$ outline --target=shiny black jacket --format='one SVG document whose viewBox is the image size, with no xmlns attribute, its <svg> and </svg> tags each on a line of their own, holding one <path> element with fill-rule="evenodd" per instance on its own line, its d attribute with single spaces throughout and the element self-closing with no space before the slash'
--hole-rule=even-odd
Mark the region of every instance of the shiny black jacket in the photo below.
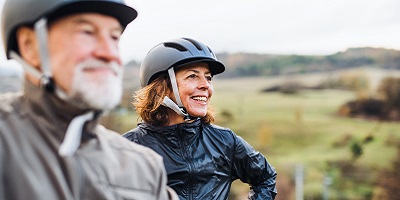
<svg viewBox="0 0 400 200">
<path fill-rule="evenodd" d="M 138 127 L 122 135 L 130 140 L 148 147 L 154 150 L 164 158 L 164 162 L 168 176 L 168 185 L 176 191 L 181 199 L 220 200 L 228 199 L 231 184 L 234 180 L 239 179 L 243 182 L 250 185 L 249 199 L 260 200 L 271 200 L 275 198 L 276 192 L 276 179 L 277 173 L 262 154 L 256 151 L 245 141 L 230 130 L 213 125 L 202 123 L 199 119 L 194 122 L 181 124 L 165 127 L 157 127 L 149 125 L 145 123 L 139 123 Z"/>
</svg>

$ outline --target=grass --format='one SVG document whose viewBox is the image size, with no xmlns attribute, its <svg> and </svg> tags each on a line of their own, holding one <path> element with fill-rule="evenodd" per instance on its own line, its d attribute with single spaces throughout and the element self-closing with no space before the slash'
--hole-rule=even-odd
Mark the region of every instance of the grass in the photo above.
<svg viewBox="0 0 400 200">
<path fill-rule="evenodd" d="M 320 199 L 322 195 L 322 182 L 326 174 L 330 174 L 333 179 L 330 194 L 331 199 L 364 199 L 375 187 L 370 180 L 377 176 L 380 169 L 389 168 L 396 151 L 394 147 L 388 144 L 388 140 L 400 137 L 400 129 L 398 123 L 382 123 L 379 129 L 372 133 L 374 140 L 364 145 L 362 155 L 352 163 L 359 171 L 366 170 L 365 179 L 367 183 L 362 183 L 358 180 L 352 180 L 352 177 L 344 177 L 332 163 L 343 161 L 352 161 L 352 154 L 350 147 L 352 143 L 362 141 L 374 128 L 377 122 L 360 119 L 339 117 L 335 114 L 341 105 L 348 101 L 356 98 L 355 92 L 336 90 L 306 90 L 294 95 L 287 95 L 279 93 L 264 93 L 260 92 L 263 88 L 275 83 L 265 78 L 243 79 L 215 80 L 212 104 L 217 111 L 216 124 L 228 127 L 246 140 L 255 148 L 264 154 L 278 172 L 278 177 L 286 177 L 290 180 L 289 184 L 293 187 L 294 166 L 300 164 L 304 166 L 305 174 L 304 192 L 306 199 Z M 136 127 L 137 117 L 132 110 L 117 116 L 118 117 L 107 122 L 108 127 L 122 133 Z M 243 196 L 248 190 L 248 185 L 235 181 L 231 190 L 238 196 Z M 287 187 L 287 184 L 281 186 L 278 178 L 278 188 Z M 292 199 L 295 195 L 291 194 L 288 199 Z M 227 112 L 232 118 L 226 117 Z"/>
<path fill-rule="evenodd" d="M 233 116 L 233 120 L 229 122 L 224 121 L 222 125 L 230 128 L 245 139 L 268 158 L 269 162 L 274 165 L 280 175 L 293 177 L 294 165 L 303 164 L 305 168 L 305 182 L 304 189 L 309 198 L 316 198 L 321 197 L 323 177 L 333 169 L 327 163 L 344 160 L 352 160 L 350 145 L 352 141 L 363 140 L 373 129 L 377 122 L 360 119 L 345 118 L 334 115 L 340 106 L 350 100 L 354 100 L 356 96 L 355 92 L 339 90 L 304 91 L 298 94 L 288 95 L 277 93 L 261 93 L 262 89 L 270 84 L 266 78 L 217 80 L 214 86 L 215 93 L 213 97 L 212 103 L 218 112 L 230 112 Z M 355 161 L 355 165 L 364 165 L 371 169 L 377 169 L 388 168 L 395 153 L 395 148 L 386 144 L 387 138 L 391 135 L 400 136 L 398 124 L 394 123 L 384 123 L 375 135 L 374 140 L 364 146 L 362 155 Z M 365 194 L 358 191 L 365 190 L 365 185 L 354 185 L 344 188 L 346 196 L 340 198 L 348 198 L 363 199 Z M 247 185 L 236 183 L 233 189 L 243 192 Z M 352 139 L 337 147 L 333 146 L 348 137 Z M 331 192 L 333 198 L 339 191 Z M 334 179 L 339 180 L 343 178 L 339 175 Z"/>
</svg>

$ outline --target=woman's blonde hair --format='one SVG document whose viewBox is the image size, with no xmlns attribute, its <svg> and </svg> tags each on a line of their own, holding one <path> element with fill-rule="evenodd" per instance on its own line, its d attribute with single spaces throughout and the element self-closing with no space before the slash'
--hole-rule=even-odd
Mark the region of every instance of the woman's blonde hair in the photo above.
<svg viewBox="0 0 400 200">
<path fill-rule="evenodd" d="M 169 123 L 168 111 L 169 108 L 162 105 L 163 98 L 166 96 L 171 97 L 172 91 L 171 86 L 170 79 L 167 73 L 161 73 L 156 79 L 146 86 L 139 90 L 134 93 L 132 105 L 133 104 L 137 112 L 142 120 L 147 123 L 156 126 L 162 126 Z M 205 116 L 200 118 L 203 122 L 208 124 L 214 122 L 214 111 L 211 106 L 208 106 L 207 112 Z"/>
</svg>

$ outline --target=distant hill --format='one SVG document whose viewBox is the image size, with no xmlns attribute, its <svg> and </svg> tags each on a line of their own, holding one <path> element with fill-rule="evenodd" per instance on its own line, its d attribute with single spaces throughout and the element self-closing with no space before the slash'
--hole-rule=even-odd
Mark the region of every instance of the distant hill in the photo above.
<svg viewBox="0 0 400 200">
<path fill-rule="evenodd" d="M 332 71 L 351 68 L 364 67 L 371 67 L 385 69 L 400 69 L 400 51 L 390 49 L 365 47 L 366 48 L 351 48 L 343 52 L 339 52 L 335 54 L 323 56 L 303 55 L 283 55 L 261 54 L 238 53 L 232 54 L 223 53 L 217 54 L 217 58 L 226 65 L 227 69 L 221 76 L 225 78 L 234 77 L 268 76 L 272 75 L 295 74 L 301 74 L 315 72 Z"/>
<path fill-rule="evenodd" d="M 222 53 L 217 54 L 217 58 L 225 64 L 227 69 L 224 73 L 218 76 L 218 78 L 247 77 L 255 77 L 277 75 L 296 75 L 307 74 L 315 72 L 329 72 L 362 67 L 382 69 L 393 69 L 400 70 L 400 51 L 390 49 L 365 47 L 366 48 L 351 48 L 343 52 L 339 52 L 335 54 L 323 56 L 303 55 L 279 55 L 269 54 L 237 53 L 234 54 Z M 139 69 L 140 63 L 133 60 L 125 64 L 124 85 L 125 91 L 129 94 L 140 87 L 139 76 Z M 18 90 L 20 89 L 21 79 L 14 70 L 0 68 L 0 77 L 8 77 L 1 82 L 0 92 Z"/>
</svg>

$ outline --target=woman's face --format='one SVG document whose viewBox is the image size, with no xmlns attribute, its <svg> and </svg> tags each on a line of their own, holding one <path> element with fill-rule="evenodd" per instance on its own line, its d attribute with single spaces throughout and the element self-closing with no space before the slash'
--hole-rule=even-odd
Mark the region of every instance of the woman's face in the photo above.
<svg viewBox="0 0 400 200">
<path fill-rule="evenodd" d="M 206 115 L 208 106 L 212 95 L 213 94 L 212 75 L 209 69 L 208 64 L 204 63 L 196 63 L 180 68 L 176 72 L 176 78 L 180 96 L 183 105 L 186 109 L 190 116 L 197 117 L 203 117 Z"/>
</svg>

